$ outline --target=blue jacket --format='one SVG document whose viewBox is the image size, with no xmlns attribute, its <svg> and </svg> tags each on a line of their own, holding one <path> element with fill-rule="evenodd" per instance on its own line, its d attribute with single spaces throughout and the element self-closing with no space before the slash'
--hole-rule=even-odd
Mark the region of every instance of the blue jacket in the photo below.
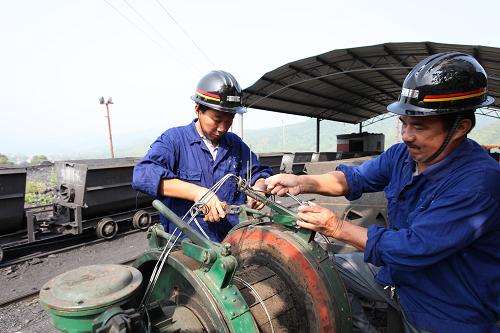
<svg viewBox="0 0 500 333">
<path fill-rule="evenodd" d="M 161 179 L 178 179 L 209 188 L 225 175 L 229 173 L 246 178 L 248 161 L 252 158 L 252 177 L 251 181 L 253 185 L 257 179 L 269 177 L 272 173 L 270 168 L 261 166 L 255 154 L 251 153 L 249 147 L 235 134 L 228 132 L 221 137 L 215 161 L 195 128 L 195 121 L 188 125 L 169 129 L 162 134 L 151 146 L 145 157 L 134 167 L 132 187 L 155 198 L 160 198 L 164 204 L 181 217 L 189 210 L 193 202 L 185 200 L 161 196 L 157 195 Z M 228 215 L 228 217 L 216 223 L 207 223 L 199 216 L 198 221 L 211 240 L 220 242 L 231 228 L 238 223 L 238 215 Z M 227 181 L 221 189 L 216 193 L 219 199 L 230 204 L 243 204 L 247 197 L 238 191 L 235 181 Z M 161 215 L 161 222 L 169 232 L 173 232 L 176 227 Z M 192 226 L 196 228 L 193 221 Z"/>
<path fill-rule="evenodd" d="M 346 176 L 349 189 L 348 200 L 357 199 L 365 192 L 385 191 L 388 202 L 389 227 L 371 226 L 368 230 L 368 239 L 364 254 L 365 261 L 382 267 L 376 277 L 377 281 L 383 285 L 395 285 L 402 306 L 407 317 L 416 327 L 434 332 L 491 332 L 500 330 L 494 323 L 499 320 L 500 308 L 500 166 L 478 144 L 467 138 L 444 160 L 428 168 L 421 175 L 413 176 L 415 165 L 404 144 L 396 144 L 377 158 L 356 167 L 340 166 L 339 168 Z"/>
</svg>

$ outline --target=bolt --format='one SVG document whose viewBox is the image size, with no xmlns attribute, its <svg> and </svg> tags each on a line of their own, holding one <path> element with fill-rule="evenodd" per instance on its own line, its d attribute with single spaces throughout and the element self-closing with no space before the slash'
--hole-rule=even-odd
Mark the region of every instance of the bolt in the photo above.
<svg viewBox="0 0 500 333">
<path fill-rule="evenodd" d="M 45 290 L 50 290 L 50 287 L 48 286 L 46 286 L 42 289 Z"/>
<path fill-rule="evenodd" d="M 231 316 L 234 316 L 235 314 L 232 310 L 230 313 Z"/>
<path fill-rule="evenodd" d="M 235 295 L 237 294 L 236 291 L 233 291 L 232 294 Z"/>
<path fill-rule="evenodd" d="M 227 298 L 224 294 L 222 297 L 223 300 L 226 300 Z"/>
<path fill-rule="evenodd" d="M 75 302 L 77 303 L 75 304 L 80 305 L 84 303 L 84 301 L 83 300 L 79 300 Z"/>
<path fill-rule="evenodd" d="M 235 298 L 233 298 L 232 301 L 234 303 L 236 303 L 237 299 Z"/>
</svg>

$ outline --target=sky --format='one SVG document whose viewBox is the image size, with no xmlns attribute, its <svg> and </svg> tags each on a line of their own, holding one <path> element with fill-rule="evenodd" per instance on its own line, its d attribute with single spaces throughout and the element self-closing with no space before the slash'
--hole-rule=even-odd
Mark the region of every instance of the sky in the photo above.
<svg viewBox="0 0 500 333">
<path fill-rule="evenodd" d="M 53 152 L 57 150 L 77 150 L 88 142 L 100 142 L 107 146 L 107 126 L 104 109 L 98 102 L 100 96 L 112 96 L 114 103 L 111 109 L 113 135 L 117 140 L 146 133 L 154 137 L 170 127 L 186 124 L 194 118 L 193 103 L 190 98 L 200 78 L 214 68 L 232 72 L 243 88 L 249 86 L 267 72 L 286 63 L 339 48 L 355 47 L 390 42 L 424 41 L 492 46 L 499 47 L 500 28 L 497 17 L 500 7 L 499 1 L 289 1 L 113 0 L 20 0 L 14 1 L 0 0 L 0 153 L 17 154 L 31 154 Z M 306 120 L 302 118 L 251 109 L 244 117 L 244 130 L 283 125 Z"/>
</svg>

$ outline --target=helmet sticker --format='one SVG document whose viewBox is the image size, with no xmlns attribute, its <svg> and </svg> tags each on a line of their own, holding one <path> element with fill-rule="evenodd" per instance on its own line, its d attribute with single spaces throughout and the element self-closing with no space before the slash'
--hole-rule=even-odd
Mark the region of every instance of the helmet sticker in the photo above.
<svg viewBox="0 0 500 333">
<path fill-rule="evenodd" d="M 240 102 L 240 96 L 227 96 L 227 101 L 232 102 Z"/>
<path fill-rule="evenodd" d="M 405 97 L 413 98 L 417 98 L 419 93 L 419 91 L 417 90 L 405 88 L 402 88 L 401 95 Z"/>
</svg>

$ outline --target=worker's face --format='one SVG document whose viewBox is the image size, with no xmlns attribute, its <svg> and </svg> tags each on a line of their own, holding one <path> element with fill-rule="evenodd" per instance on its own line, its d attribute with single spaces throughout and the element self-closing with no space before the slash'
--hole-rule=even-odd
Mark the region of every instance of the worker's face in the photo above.
<svg viewBox="0 0 500 333">
<path fill-rule="evenodd" d="M 444 128 L 442 120 L 438 117 L 428 116 L 430 117 L 421 117 L 401 116 L 399 118 L 402 123 L 401 133 L 403 142 L 408 146 L 408 150 L 410 155 L 417 163 L 421 163 L 431 156 L 440 148 L 446 137 L 447 133 Z"/>
<path fill-rule="evenodd" d="M 206 137 L 213 142 L 218 142 L 223 135 L 228 131 L 232 124 L 234 118 L 234 114 L 226 112 L 218 111 L 209 109 L 204 112 L 202 112 L 197 109 L 198 120 L 201 128 Z"/>
</svg>

